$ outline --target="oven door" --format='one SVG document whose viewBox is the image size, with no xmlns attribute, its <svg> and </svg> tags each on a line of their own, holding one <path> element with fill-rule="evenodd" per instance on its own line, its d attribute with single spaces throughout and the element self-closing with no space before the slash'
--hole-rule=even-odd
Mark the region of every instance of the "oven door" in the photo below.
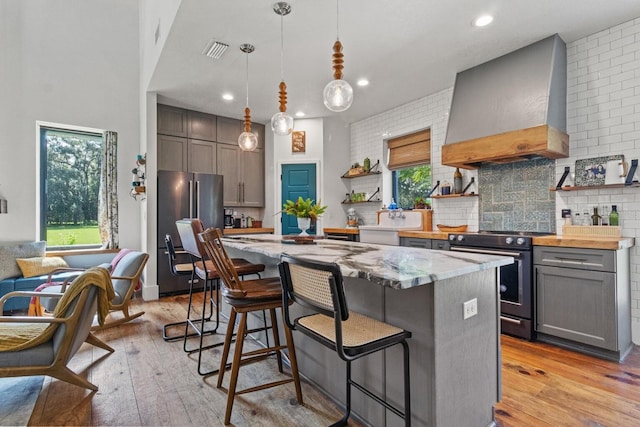
<svg viewBox="0 0 640 427">
<path fill-rule="evenodd" d="M 532 281 L 532 253 L 529 251 L 496 250 L 488 248 L 477 248 L 452 246 L 449 250 L 454 251 L 506 256 L 511 256 L 516 261 L 512 264 L 500 267 L 500 283 L 501 313 L 530 320 L 532 319 L 533 311 L 532 302 L 533 298 Z"/>
</svg>

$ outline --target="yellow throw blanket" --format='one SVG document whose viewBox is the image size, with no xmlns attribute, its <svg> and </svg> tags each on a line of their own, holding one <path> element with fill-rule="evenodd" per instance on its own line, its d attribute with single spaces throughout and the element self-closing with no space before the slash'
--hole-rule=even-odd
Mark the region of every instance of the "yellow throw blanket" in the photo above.
<svg viewBox="0 0 640 427">
<path fill-rule="evenodd" d="M 95 267 L 88 270 L 74 280 L 61 297 L 52 316 L 60 318 L 64 316 L 70 305 L 79 294 L 89 286 L 94 285 L 98 287 L 98 296 L 97 311 L 99 324 L 103 325 L 111 307 L 111 302 L 115 296 L 110 274 L 107 269 L 100 267 Z M 59 324 L 39 324 L 27 322 L 18 324 L 0 322 L 0 351 L 17 351 L 36 346 L 48 341 L 53 335 Z"/>
</svg>

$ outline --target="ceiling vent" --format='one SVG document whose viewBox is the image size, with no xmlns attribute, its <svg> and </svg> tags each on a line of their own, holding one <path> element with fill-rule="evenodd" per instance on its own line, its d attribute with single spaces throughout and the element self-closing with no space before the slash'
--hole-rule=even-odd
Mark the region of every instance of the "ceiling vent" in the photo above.
<svg viewBox="0 0 640 427">
<path fill-rule="evenodd" d="M 228 49 L 229 45 L 215 40 L 211 40 L 202 52 L 202 54 L 208 57 L 215 59 L 220 59 L 227 49 Z"/>
</svg>

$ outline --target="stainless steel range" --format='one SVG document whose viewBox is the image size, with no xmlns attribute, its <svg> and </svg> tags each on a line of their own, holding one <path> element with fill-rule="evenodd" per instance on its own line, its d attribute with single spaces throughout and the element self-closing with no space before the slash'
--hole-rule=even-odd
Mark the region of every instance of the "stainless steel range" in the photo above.
<svg viewBox="0 0 640 427">
<path fill-rule="evenodd" d="M 503 333 L 531 340 L 535 340 L 534 323 L 534 299 L 532 257 L 533 248 L 532 241 L 532 235 L 546 235 L 550 233 L 543 233 L 492 231 L 483 231 L 476 233 L 448 234 L 451 251 L 479 253 L 496 255 L 511 256 L 516 261 L 512 264 L 500 267 L 501 323 L 501 329 Z"/>
</svg>

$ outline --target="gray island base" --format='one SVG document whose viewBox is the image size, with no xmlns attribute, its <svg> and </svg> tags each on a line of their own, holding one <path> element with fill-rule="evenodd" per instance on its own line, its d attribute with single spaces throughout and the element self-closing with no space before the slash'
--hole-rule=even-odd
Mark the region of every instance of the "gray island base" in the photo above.
<svg viewBox="0 0 640 427">
<path fill-rule="evenodd" d="M 282 253 L 338 264 L 345 278 L 345 290 L 350 308 L 411 331 L 410 353 L 412 421 L 413 426 L 449 426 L 454 427 L 494 425 L 493 405 L 500 399 L 499 294 L 498 281 L 499 267 L 514 262 L 513 258 L 506 257 L 326 240 L 319 240 L 313 245 L 299 245 L 281 242 L 282 237 L 275 235 L 225 237 L 224 242 L 230 256 L 243 258 L 268 265 L 265 274 L 277 275 L 277 264 Z M 298 363 L 301 374 L 341 404 L 345 399 L 345 366 L 335 353 L 300 334 L 294 333 Z M 353 378 L 376 391 L 401 408 L 403 403 L 402 348 L 392 348 L 353 362 Z M 402 426 L 403 420 L 355 390 L 352 395 L 353 409 L 357 416 L 374 426 Z M 476 300 L 478 313 L 464 320 L 464 303 Z"/>
</svg>

